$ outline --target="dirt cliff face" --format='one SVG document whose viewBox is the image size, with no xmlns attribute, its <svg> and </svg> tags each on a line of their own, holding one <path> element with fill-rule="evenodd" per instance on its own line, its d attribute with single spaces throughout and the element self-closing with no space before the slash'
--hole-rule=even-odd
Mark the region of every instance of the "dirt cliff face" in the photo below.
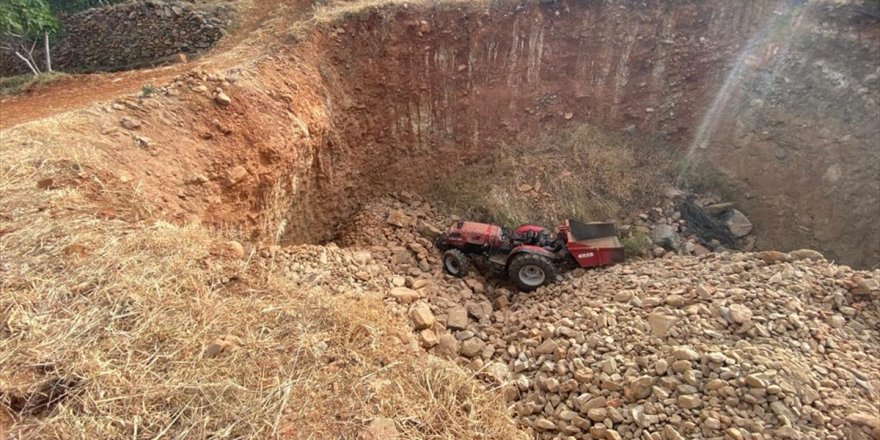
<svg viewBox="0 0 880 440">
<path fill-rule="evenodd" d="M 705 149 L 696 148 L 697 154 L 708 158 L 722 171 L 733 179 L 748 197 L 742 200 L 743 207 L 757 223 L 762 247 L 786 249 L 805 247 L 820 249 L 831 258 L 858 267 L 872 267 L 880 263 L 880 161 L 880 23 L 856 8 L 816 7 L 791 11 L 773 20 L 772 25 L 785 30 L 770 30 L 768 37 L 756 43 L 721 115 L 721 122 Z"/>
<path fill-rule="evenodd" d="M 617 129 L 626 128 L 659 137 L 657 148 L 671 148 L 669 142 L 686 142 L 734 58 L 765 16 L 772 12 L 772 1 L 723 4 L 700 2 L 624 2 L 617 4 L 582 2 L 516 7 L 412 9 L 386 8 L 347 17 L 324 27 L 297 53 L 320 54 L 315 62 L 322 78 L 319 85 L 296 84 L 299 89 L 315 88 L 327 98 L 320 104 L 328 119 L 327 135 L 316 150 L 323 159 L 311 170 L 288 170 L 300 181 L 312 179 L 322 190 L 320 195 L 287 189 L 275 192 L 299 194 L 284 226 L 286 241 L 314 240 L 316 232 L 332 231 L 362 199 L 390 190 L 425 188 L 451 171 L 478 160 L 508 139 L 526 137 L 563 126 L 587 123 Z M 344 209 L 327 212 L 330 206 Z"/>
<path fill-rule="evenodd" d="M 744 195 L 741 202 L 761 232 L 760 246 L 785 248 L 815 247 L 844 262 L 862 266 L 877 264 L 880 234 L 869 218 L 877 218 L 880 175 L 878 166 L 877 95 L 877 26 L 851 8 L 788 5 L 771 1 L 748 2 L 578 2 L 496 9 L 383 10 L 355 17 L 328 28 L 319 39 L 329 49 L 332 68 L 323 70 L 333 106 L 333 123 L 344 143 L 359 148 L 361 179 L 372 180 L 371 187 L 429 181 L 454 166 L 474 160 L 506 139 L 582 122 L 658 135 L 657 148 L 674 148 L 691 158 L 705 157 L 734 182 Z"/>
<path fill-rule="evenodd" d="M 333 19 L 292 43 L 241 65 L 228 75 L 191 74 L 175 81 L 156 98 L 118 101 L 117 108 L 107 108 L 101 136 L 85 133 L 82 142 L 117 142 L 121 148 L 108 151 L 157 203 L 157 213 L 171 219 L 199 219 L 212 224 L 256 232 L 262 241 L 291 243 L 318 242 L 333 238 L 364 201 L 393 190 L 423 190 L 504 146 L 506 142 L 587 123 L 654 139 L 657 151 L 675 151 L 691 159 L 706 159 L 731 179 L 742 195 L 739 206 L 754 221 L 761 248 L 818 248 L 835 260 L 862 267 L 880 263 L 880 200 L 879 68 L 880 44 L 877 22 L 850 6 L 792 5 L 769 1 L 579 2 L 509 6 L 384 7 Z M 140 118 L 145 126 L 133 131 L 111 129 L 124 116 Z M 231 105 L 218 105 L 212 97 L 219 86 L 231 97 Z M 150 138 L 148 149 L 135 136 Z M 178 162 L 172 167 L 165 162 L 170 155 Z"/>
<path fill-rule="evenodd" d="M 445 148 L 458 159 L 476 156 L 480 150 L 496 146 L 499 140 L 571 122 L 597 123 L 614 128 L 633 126 L 642 132 L 660 134 L 673 141 L 687 141 L 734 59 L 767 14 L 771 14 L 773 1 L 735 3 L 680 2 L 620 3 L 588 2 L 483 10 L 387 11 L 350 19 L 325 33 L 341 90 L 336 96 L 341 112 L 340 124 L 345 136 L 376 144 L 395 142 L 410 156 L 436 154 Z"/>
</svg>

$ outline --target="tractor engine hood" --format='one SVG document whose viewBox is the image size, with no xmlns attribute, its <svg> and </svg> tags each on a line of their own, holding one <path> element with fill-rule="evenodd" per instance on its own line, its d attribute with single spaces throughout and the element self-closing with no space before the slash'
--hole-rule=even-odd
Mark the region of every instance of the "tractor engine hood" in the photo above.
<svg viewBox="0 0 880 440">
<path fill-rule="evenodd" d="M 460 221 L 450 226 L 446 233 L 446 240 L 452 244 L 463 244 L 494 245 L 500 243 L 502 239 L 502 228 L 496 225 L 474 222 Z"/>
</svg>

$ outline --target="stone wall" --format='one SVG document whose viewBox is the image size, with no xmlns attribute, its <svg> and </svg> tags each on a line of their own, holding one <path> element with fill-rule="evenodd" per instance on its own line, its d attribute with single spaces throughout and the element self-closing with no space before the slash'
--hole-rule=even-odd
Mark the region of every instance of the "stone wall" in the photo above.
<svg viewBox="0 0 880 440">
<path fill-rule="evenodd" d="M 70 72 L 110 71 L 118 70 L 164 62 L 180 53 L 192 54 L 212 47 L 223 36 L 223 30 L 229 23 L 232 7 L 226 2 L 209 2 L 205 4 L 177 1 L 148 0 L 143 2 L 123 3 L 101 8 L 96 8 L 60 17 L 62 30 L 52 43 L 53 66 L 55 70 Z M 26 65 L 9 52 L 3 51 L 0 55 L 0 76 L 29 73 Z M 42 67 L 42 52 L 38 47 L 34 56 Z"/>
</svg>

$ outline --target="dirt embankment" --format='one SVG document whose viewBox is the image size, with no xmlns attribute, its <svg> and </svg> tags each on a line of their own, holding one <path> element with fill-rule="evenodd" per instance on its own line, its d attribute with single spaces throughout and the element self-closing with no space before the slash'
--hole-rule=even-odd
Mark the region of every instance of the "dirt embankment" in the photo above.
<svg viewBox="0 0 880 440">
<path fill-rule="evenodd" d="M 770 1 L 742 3 L 668 2 L 606 4 L 598 2 L 507 7 L 386 7 L 339 16 L 293 45 L 243 67 L 240 82 L 223 84 L 225 73 L 209 84 L 178 80 L 154 110 L 128 106 L 103 122 L 109 126 L 126 113 L 146 121 L 140 132 L 156 141 L 152 161 L 179 152 L 187 173 L 201 175 L 206 184 L 191 185 L 193 176 L 178 171 L 150 176 L 133 167 L 127 170 L 162 194 L 171 183 L 180 194 L 159 204 L 170 217 L 191 217 L 254 231 L 264 241 L 313 242 L 330 239 L 362 201 L 393 189 L 421 189 L 486 156 L 506 142 L 585 123 L 652 136 L 657 150 L 687 152 L 731 72 L 742 74 L 722 109 L 733 114 L 747 102 L 756 103 L 746 86 L 762 84 L 755 93 L 782 93 L 785 99 L 765 98 L 773 115 L 746 110 L 711 127 L 711 147 L 693 156 L 705 157 L 737 183 L 743 203 L 764 240 L 758 247 L 817 247 L 833 258 L 861 266 L 876 263 L 877 227 L 869 222 L 879 204 L 871 198 L 880 175 L 870 141 L 880 134 L 867 131 L 847 138 L 845 120 L 869 128 L 876 89 L 848 87 L 837 90 L 812 75 L 815 105 L 806 106 L 796 101 L 798 94 L 749 78 L 783 70 L 789 80 L 818 65 L 816 60 L 802 62 L 811 47 L 805 37 L 854 42 L 840 47 L 829 76 L 849 58 L 862 62 L 843 78 L 869 72 L 873 44 L 863 34 L 864 22 L 845 23 L 833 17 L 820 26 L 804 6 L 787 9 Z M 780 47 L 754 37 L 767 34 L 768 16 L 802 17 L 793 43 Z M 836 146 L 798 136 L 804 125 L 821 126 Z M 814 185 L 803 184 L 818 173 L 835 181 L 822 187 L 828 197 L 815 197 Z M 233 99 L 228 107 L 219 107 L 210 100 L 218 85 Z M 775 68 L 755 71 L 740 67 L 757 63 L 769 52 Z M 865 111 L 849 117 L 847 99 L 860 99 Z M 834 124 L 817 124 L 814 108 L 825 108 Z M 780 143 L 773 153 L 787 157 L 766 162 L 760 152 Z M 233 185 L 227 175 L 236 167 L 244 167 L 244 177 Z M 802 29 L 831 29 L 835 39 Z M 856 234 L 843 234 L 850 226 Z"/>
<path fill-rule="evenodd" d="M 442 7 L 426 11 L 388 8 L 362 13 L 320 28 L 311 39 L 289 53 L 261 63 L 255 75 L 269 99 L 252 100 L 247 106 L 280 106 L 291 114 L 263 137 L 276 137 L 287 130 L 299 131 L 304 120 L 309 135 L 287 145 L 279 157 L 295 154 L 300 162 L 291 167 L 279 158 L 261 157 L 263 165 L 286 165 L 281 177 L 265 184 L 261 194 L 270 192 L 283 200 L 294 200 L 288 213 L 278 213 L 267 224 L 285 223 L 272 233 L 297 243 L 328 238 L 363 199 L 398 188 L 419 189 L 484 156 L 507 140 L 585 122 L 622 129 L 634 124 L 637 132 L 662 134 L 668 142 L 683 141 L 710 99 L 719 79 L 764 14 L 769 13 L 769 3 L 761 2 L 738 8 L 714 8 L 704 4 L 611 6 L 594 3 L 486 10 Z M 240 120 L 278 117 L 241 114 Z M 260 135 L 268 124 L 254 125 Z M 257 215 L 265 215 L 265 205 L 259 207 Z M 276 141 L 268 149 L 282 149 Z"/>
</svg>

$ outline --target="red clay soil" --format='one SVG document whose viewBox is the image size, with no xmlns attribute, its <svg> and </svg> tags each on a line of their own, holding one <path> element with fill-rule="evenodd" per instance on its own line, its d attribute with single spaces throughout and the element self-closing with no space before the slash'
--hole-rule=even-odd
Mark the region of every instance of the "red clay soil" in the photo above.
<svg viewBox="0 0 880 440">
<path fill-rule="evenodd" d="M 0 99 L 0 129 L 6 129 L 21 123 L 46 117 L 56 114 L 81 108 L 95 102 L 111 100 L 119 96 L 138 92 L 145 84 L 164 83 L 192 66 L 189 63 L 159 68 L 112 73 L 73 75 L 13 97 Z"/>
</svg>

